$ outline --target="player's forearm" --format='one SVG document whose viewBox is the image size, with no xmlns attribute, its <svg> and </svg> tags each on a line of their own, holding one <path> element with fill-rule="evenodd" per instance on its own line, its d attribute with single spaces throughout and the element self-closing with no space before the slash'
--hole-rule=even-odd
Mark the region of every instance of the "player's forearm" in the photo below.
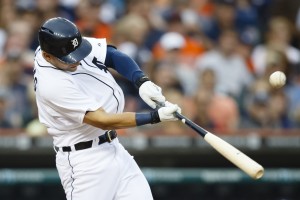
<svg viewBox="0 0 300 200">
<path fill-rule="evenodd" d="M 95 111 L 86 112 L 83 122 L 96 127 L 100 128 L 104 130 L 115 129 L 126 128 L 144 125 L 147 124 L 153 124 L 158 123 L 162 121 L 168 121 L 177 120 L 177 117 L 173 113 L 177 112 L 181 113 L 181 109 L 177 105 L 167 102 L 166 102 L 165 106 L 160 108 L 157 110 L 149 112 L 141 113 L 127 112 L 116 114 L 107 113 L 101 108 Z"/>
<path fill-rule="evenodd" d="M 126 112 L 118 114 L 113 114 L 107 113 L 102 110 L 100 111 L 99 110 L 92 112 L 88 112 L 85 116 L 83 122 L 102 129 L 105 130 L 115 129 L 126 128 L 135 127 L 136 125 L 135 113 L 131 112 Z"/>
<path fill-rule="evenodd" d="M 84 123 L 106 130 L 116 129 L 127 128 L 144 125 L 147 124 L 152 124 L 157 123 L 161 121 L 159 116 L 158 111 L 155 111 L 142 113 L 126 112 L 117 114 L 113 114 L 105 112 L 101 107 L 100 109 L 99 109 L 95 111 L 87 112 L 83 120 Z"/>
</svg>

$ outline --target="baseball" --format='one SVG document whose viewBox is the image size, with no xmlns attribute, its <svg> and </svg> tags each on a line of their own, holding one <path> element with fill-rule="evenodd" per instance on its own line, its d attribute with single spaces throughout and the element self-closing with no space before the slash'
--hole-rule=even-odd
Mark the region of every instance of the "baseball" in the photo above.
<svg viewBox="0 0 300 200">
<path fill-rule="evenodd" d="M 275 71 L 277 72 L 272 73 L 269 78 L 269 81 L 272 86 L 278 88 L 283 87 L 281 86 L 285 85 L 286 79 L 286 77 L 284 73 L 280 71 Z"/>
</svg>

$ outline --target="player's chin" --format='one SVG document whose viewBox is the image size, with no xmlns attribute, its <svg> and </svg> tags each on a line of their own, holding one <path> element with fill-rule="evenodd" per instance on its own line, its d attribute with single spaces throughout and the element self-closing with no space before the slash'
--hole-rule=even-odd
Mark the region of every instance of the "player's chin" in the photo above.
<svg viewBox="0 0 300 200">
<path fill-rule="evenodd" d="M 70 66 L 69 68 L 68 66 L 68 71 L 73 72 L 77 70 L 78 66 Z"/>
</svg>

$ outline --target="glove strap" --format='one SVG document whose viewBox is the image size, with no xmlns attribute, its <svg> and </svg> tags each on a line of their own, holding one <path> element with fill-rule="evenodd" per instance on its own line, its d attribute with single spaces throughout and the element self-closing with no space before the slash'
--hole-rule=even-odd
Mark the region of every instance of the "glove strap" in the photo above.
<svg viewBox="0 0 300 200">
<path fill-rule="evenodd" d="M 141 77 L 135 81 L 135 85 L 138 89 L 144 82 L 149 81 L 151 80 L 147 77 L 147 76 L 143 76 Z"/>
<path fill-rule="evenodd" d="M 158 112 L 158 110 L 150 112 L 151 116 L 151 121 L 152 119 L 151 124 L 155 124 L 161 122 Z"/>
</svg>

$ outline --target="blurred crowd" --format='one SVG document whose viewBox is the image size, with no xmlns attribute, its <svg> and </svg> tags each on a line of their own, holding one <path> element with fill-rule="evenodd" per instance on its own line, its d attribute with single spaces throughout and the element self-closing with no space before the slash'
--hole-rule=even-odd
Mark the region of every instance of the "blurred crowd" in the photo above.
<svg viewBox="0 0 300 200">
<path fill-rule="evenodd" d="M 79 28 L 83 36 L 92 37 L 107 38 L 107 42 L 133 58 L 150 78 L 163 89 L 163 93 L 169 101 L 179 104 L 184 115 L 203 127 L 223 131 L 258 128 L 278 128 L 291 129 L 300 128 L 300 1 L 290 0 L 0 0 L 0 128 L 27 128 L 37 121 L 37 110 L 34 96 L 32 75 L 34 52 L 38 45 L 37 32 L 41 24 L 49 18 L 60 16 L 73 21 Z M 124 90 L 126 98 L 125 111 L 139 111 L 150 109 L 140 100 L 136 88 L 127 80 L 112 71 L 118 82 Z M 279 88 L 272 88 L 268 81 L 270 73 L 278 70 L 283 71 L 287 77 L 286 86 Z M 180 134 L 183 125 L 173 122 L 158 125 L 170 134 Z"/>
</svg>

